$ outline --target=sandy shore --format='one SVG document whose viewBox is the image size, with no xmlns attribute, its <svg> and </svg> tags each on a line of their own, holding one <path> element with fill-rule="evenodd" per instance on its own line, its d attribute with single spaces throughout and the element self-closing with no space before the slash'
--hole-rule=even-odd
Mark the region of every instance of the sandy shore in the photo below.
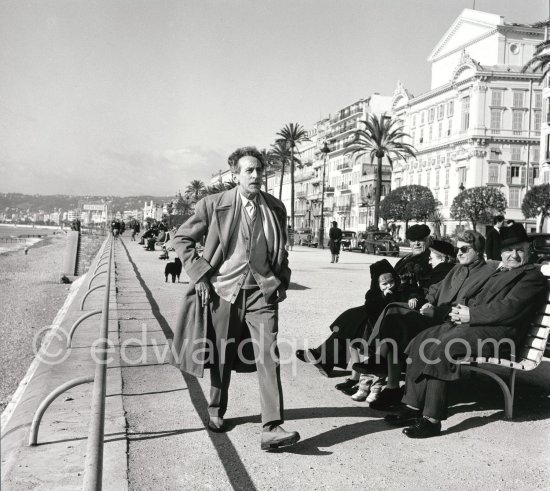
<svg viewBox="0 0 550 491">
<path fill-rule="evenodd" d="M 25 374 L 34 356 L 35 336 L 39 344 L 41 336 L 37 335 L 41 328 L 50 324 L 63 304 L 69 289 L 68 285 L 58 283 L 62 268 L 65 239 L 64 235 L 50 236 L 30 247 L 28 256 L 21 250 L 0 254 L 0 305 L 2 305 L 2 315 L 0 319 L 0 363 L 2 367 L 0 381 L 0 412 L 3 411 L 10 397 Z"/>
</svg>

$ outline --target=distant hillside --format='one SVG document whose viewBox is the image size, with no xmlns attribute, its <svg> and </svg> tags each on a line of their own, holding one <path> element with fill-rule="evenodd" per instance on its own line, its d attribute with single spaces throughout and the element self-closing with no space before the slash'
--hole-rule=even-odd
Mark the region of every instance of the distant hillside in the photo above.
<svg viewBox="0 0 550 491">
<path fill-rule="evenodd" d="M 112 211 L 121 211 L 143 208 L 144 202 L 152 200 L 159 203 L 173 200 L 172 196 L 167 196 L 161 197 L 148 195 L 124 197 L 110 196 L 82 196 L 60 195 L 29 195 L 18 193 L 0 193 L 0 213 L 8 209 L 33 212 L 38 212 L 39 210 L 52 211 L 59 209 L 64 211 L 76 208 L 80 201 L 95 202 L 110 202 Z"/>
</svg>

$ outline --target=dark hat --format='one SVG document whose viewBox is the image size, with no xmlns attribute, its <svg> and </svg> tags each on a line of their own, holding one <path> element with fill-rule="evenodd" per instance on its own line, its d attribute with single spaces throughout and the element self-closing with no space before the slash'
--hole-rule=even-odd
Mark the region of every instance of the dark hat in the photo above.
<svg viewBox="0 0 550 491">
<path fill-rule="evenodd" d="M 433 240 L 430 246 L 430 248 L 439 253 L 447 256 L 454 257 L 456 256 L 454 246 L 450 243 L 445 241 L 439 240 Z"/>
<path fill-rule="evenodd" d="M 503 227 L 500 232 L 501 242 L 501 247 L 505 247 L 523 242 L 528 242 L 529 238 L 523 225 L 518 223 L 514 223 L 507 227 Z"/>
<path fill-rule="evenodd" d="M 417 240 L 421 240 L 425 238 L 430 235 L 430 229 L 427 225 L 423 224 L 417 224 L 412 226 L 407 230 L 406 234 L 406 238 L 413 241 Z"/>
<path fill-rule="evenodd" d="M 381 275 L 386 273 L 390 273 L 395 276 L 396 274 L 395 270 L 386 258 L 376 262 L 370 265 L 370 271 L 371 279 L 378 279 Z"/>
</svg>

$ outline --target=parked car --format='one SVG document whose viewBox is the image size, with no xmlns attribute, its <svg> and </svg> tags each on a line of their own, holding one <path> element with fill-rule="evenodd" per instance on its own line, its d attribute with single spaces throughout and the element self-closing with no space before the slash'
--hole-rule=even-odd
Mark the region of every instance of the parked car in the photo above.
<svg viewBox="0 0 550 491">
<path fill-rule="evenodd" d="M 359 246 L 363 252 L 378 255 L 390 255 L 399 256 L 399 247 L 390 233 L 374 231 L 376 232 L 367 232 L 363 239 L 360 241 Z"/>
<path fill-rule="evenodd" d="M 550 233 L 531 233 L 527 235 L 530 237 L 529 254 L 529 262 L 537 264 L 550 264 Z"/>
<path fill-rule="evenodd" d="M 354 250 L 361 250 L 361 248 L 358 244 L 356 232 L 352 231 L 342 231 L 341 248 L 343 250 L 351 251 Z"/>
</svg>

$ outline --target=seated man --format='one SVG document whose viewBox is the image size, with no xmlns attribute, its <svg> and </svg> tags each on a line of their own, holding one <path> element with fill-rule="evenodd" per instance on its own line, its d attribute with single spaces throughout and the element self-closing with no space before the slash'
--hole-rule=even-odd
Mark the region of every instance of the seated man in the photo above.
<svg viewBox="0 0 550 491">
<path fill-rule="evenodd" d="M 354 364 L 353 369 L 361 373 L 371 373 L 381 377 L 387 376 L 387 384 L 377 400 L 370 404 L 371 409 L 386 410 L 400 403 L 403 393 L 399 383 L 404 360 L 404 351 L 412 339 L 419 333 L 430 327 L 438 325 L 446 320 L 453 305 L 463 302 L 464 294 L 476 286 L 482 285 L 496 268 L 486 263 L 484 257 L 485 241 L 482 235 L 475 231 L 467 230 L 457 240 L 458 251 L 457 258 L 459 263 L 452 268 L 441 282 L 431 285 L 425 298 L 425 302 L 418 311 L 406 304 L 394 303 L 389 305 L 379 317 L 368 340 L 369 351 L 376 352 L 377 356 L 370 356 L 367 362 Z M 438 252 L 445 251 L 440 245 Z"/>
<path fill-rule="evenodd" d="M 447 383 L 460 378 L 456 360 L 464 357 L 495 356 L 504 347 L 509 347 L 514 352 L 515 344 L 522 341 L 529 326 L 537 311 L 544 303 L 548 294 L 547 281 L 538 268 L 526 263 L 528 255 L 528 237 L 522 225 L 516 223 L 501 230 L 501 262 L 498 268 L 481 288 L 467 292 L 464 305 L 453 306 L 450 321 L 426 330 L 414 338 L 405 351 L 413 362 L 407 368 L 405 394 L 402 401 L 407 406 L 397 415 L 387 415 L 385 421 L 395 426 L 409 426 L 402 431 L 410 438 L 424 438 L 438 435 L 441 430 L 441 421 L 447 418 Z"/>
</svg>

